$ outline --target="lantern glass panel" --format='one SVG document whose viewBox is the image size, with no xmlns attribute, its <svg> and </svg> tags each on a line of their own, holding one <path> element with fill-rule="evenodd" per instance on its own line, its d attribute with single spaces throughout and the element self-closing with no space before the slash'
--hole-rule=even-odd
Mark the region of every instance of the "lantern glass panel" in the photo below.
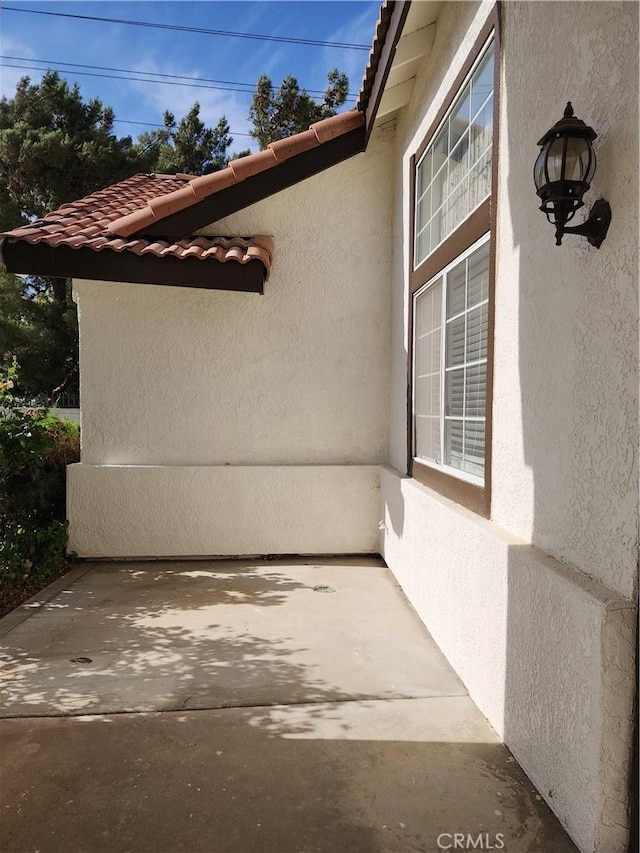
<svg viewBox="0 0 640 853">
<path fill-rule="evenodd" d="M 590 183 L 595 171 L 595 158 L 592 152 L 590 144 L 588 140 L 582 137 L 569 137 L 567 141 L 566 163 L 565 170 L 565 179 L 568 180 Z"/>
<path fill-rule="evenodd" d="M 560 136 L 553 139 L 547 147 L 546 165 L 549 182 L 555 182 L 563 179 L 562 172 L 563 158 L 565 143 L 565 137 Z"/>
<path fill-rule="evenodd" d="M 547 183 L 545 168 L 546 157 L 547 149 L 546 144 L 540 151 L 534 166 L 534 179 L 537 191 L 538 190 Z"/>
</svg>

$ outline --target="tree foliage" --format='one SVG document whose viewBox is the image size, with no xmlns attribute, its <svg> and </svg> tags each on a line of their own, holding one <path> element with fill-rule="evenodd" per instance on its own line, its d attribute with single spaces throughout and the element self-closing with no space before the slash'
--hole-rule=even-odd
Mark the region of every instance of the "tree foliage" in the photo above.
<svg viewBox="0 0 640 853">
<path fill-rule="evenodd" d="M 54 71 L 47 71 L 39 84 L 31 84 L 29 76 L 20 79 L 13 99 L 0 99 L 0 216 L 3 227 L 14 227 L 18 224 L 43 215 L 65 203 L 70 202 L 139 171 L 146 171 L 153 162 L 154 153 L 141 149 L 129 137 L 117 138 L 113 131 L 114 112 L 97 98 L 84 102 L 77 84 L 72 87 Z"/>
<path fill-rule="evenodd" d="M 155 171 L 162 173 L 184 173 L 192 175 L 199 175 L 211 173 L 225 167 L 229 159 L 228 150 L 233 142 L 228 121 L 225 116 L 221 117 L 215 127 L 206 127 L 200 116 L 200 105 L 197 101 L 177 125 L 174 114 L 166 110 L 164 116 L 164 127 L 141 136 L 140 141 L 143 145 L 151 147 L 155 152 Z M 232 156 L 243 156 L 247 151 Z"/>
<path fill-rule="evenodd" d="M 32 85 L 29 76 L 19 80 L 14 97 L 0 99 L 0 230 L 5 231 L 38 218 L 56 208 L 139 172 L 163 171 L 202 174 L 226 166 L 227 150 L 233 142 L 224 116 L 214 128 L 207 128 L 201 120 L 197 102 L 177 125 L 172 114 L 165 113 L 165 127 L 134 142 L 130 136 L 119 138 L 114 134 L 114 112 L 97 98 L 84 102 L 78 84 L 72 87 L 55 72 L 47 71 L 40 82 Z M 4 273 L 0 275 L 0 362 L 17 356 L 20 366 L 16 381 L 17 390 L 25 396 L 51 396 L 57 389 L 78 392 L 78 339 L 76 309 L 70 297 L 70 283 L 64 279 L 24 278 Z"/>
<path fill-rule="evenodd" d="M 79 430 L 76 424 L 63 421 L 48 414 L 45 409 L 24 409 L 13 395 L 18 368 L 14 359 L 6 369 L 0 368 L 0 584 L 9 580 L 46 573 L 55 569 L 62 559 L 67 539 L 67 525 L 65 519 L 65 466 L 79 460 Z"/>
<path fill-rule="evenodd" d="M 345 102 L 348 92 L 348 80 L 345 74 L 335 69 L 327 74 L 328 86 L 320 103 L 310 96 L 305 89 L 301 89 L 296 78 L 290 75 L 285 78 L 278 90 L 274 91 L 272 81 L 266 74 L 259 77 L 249 113 L 249 119 L 253 126 L 251 134 L 263 151 L 269 143 L 306 130 L 313 123 L 335 115 L 338 107 Z"/>
<path fill-rule="evenodd" d="M 45 280 L 31 277 L 27 279 L 0 271 L 0 360 L 6 364 L 15 356 L 21 366 L 15 379 L 16 393 L 23 397 L 51 396 L 54 390 L 63 386 L 71 392 L 77 391 L 78 382 L 77 369 L 78 330 L 76 309 L 69 295 L 70 283 L 62 281 L 68 293 L 64 301 L 53 298 Z"/>
<path fill-rule="evenodd" d="M 118 138 L 113 131 L 114 112 L 97 98 L 84 102 L 78 84 L 72 87 L 54 71 L 47 71 L 39 83 L 33 84 L 28 76 L 18 82 L 14 97 L 0 99 L 0 228 L 7 230 L 35 219 L 60 206 L 152 166 L 154 154 L 139 147 L 130 137 Z M 77 362 L 77 325 L 74 306 L 69 297 L 69 286 L 64 279 L 26 279 L 4 274 L 0 280 L 0 355 L 11 353 L 20 357 L 19 386 L 25 394 L 49 393 L 66 380 L 78 385 L 73 369 Z"/>
</svg>

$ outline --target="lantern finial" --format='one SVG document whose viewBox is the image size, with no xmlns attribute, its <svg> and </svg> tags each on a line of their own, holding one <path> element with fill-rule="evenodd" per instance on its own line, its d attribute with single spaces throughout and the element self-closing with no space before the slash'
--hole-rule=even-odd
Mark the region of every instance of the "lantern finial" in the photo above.
<svg viewBox="0 0 640 853">
<path fill-rule="evenodd" d="M 572 108 L 572 103 L 569 101 L 564 111 L 564 118 L 572 118 L 574 115 L 573 106 Z"/>
</svg>

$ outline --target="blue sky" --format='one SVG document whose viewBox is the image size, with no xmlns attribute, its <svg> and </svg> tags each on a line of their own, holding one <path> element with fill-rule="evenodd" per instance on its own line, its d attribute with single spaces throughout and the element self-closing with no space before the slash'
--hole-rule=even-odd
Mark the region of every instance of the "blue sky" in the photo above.
<svg viewBox="0 0 640 853">
<path fill-rule="evenodd" d="M 233 150 L 249 146 L 247 114 L 251 98 L 250 93 L 85 76 L 77 72 L 93 71 L 89 68 L 72 69 L 59 64 L 63 61 L 87 65 L 254 84 L 263 72 L 270 76 L 275 86 L 290 72 L 304 88 L 325 90 L 327 70 L 337 67 L 348 74 L 351 93 L 358 91 L 368 55 L 365 50 L 299 45 L 173 31 L 16 12 L 0 9 L 0 52 L 3 57 L 26 57 L 25 61 L 4 58 L 0 60 L 0 92 L 11 98 L 18 79 L 27 73 L 34 82 L 40 80 L 42 71 L 11 68 L 7 64 L 58 68 L 70 83 L 78 81 L 84 98 L 97 97 L 114 108 L 117 119 L 161 124 L 163 111 L 169 108 L 179 119 L 198 99 L 205 122 L 214 125 L 222 114 L 227 116 L 234 136 Z M 380 6 L 379 2 L 341 2 L 271 2 L 208 2 L 204 0 L 184 0 L 180 2 L 108 2 L 24 2 L 7 0 L 8 7 L 151 22 L 366 45 L 371 43 Z M 134 136 L 149 128 L 119 121 L 115 126 L 117 134 Z M 95 70 L 96 74 L 118 73 Z"/>
</svg>

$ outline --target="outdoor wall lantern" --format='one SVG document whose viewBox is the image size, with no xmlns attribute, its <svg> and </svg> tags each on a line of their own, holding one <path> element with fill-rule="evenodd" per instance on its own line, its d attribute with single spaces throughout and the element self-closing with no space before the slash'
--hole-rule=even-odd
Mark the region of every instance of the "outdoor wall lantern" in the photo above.
<svg viewBox="0 0 640 853">
<path fill-rule="evenodd" d="M 534 166 L 534 177 L 537 193 L 542 202 L 540 209 L 546 214 L 548 221 L 556 227 L 556 245 L 561 245 L 563 234 L 575 234 L 586 236 L 590 244 L 599 248 L 606 236 L 611 219 L 611 211 L 609 203 L 603 199 L 596 201 L 587 220 L 578 226 L 567 227 L 567 223 L 573 218 L 577 210 L 584 206 L 583 195 L 589 190 L 591 181 L 596 171 L 596 159 L 592 144 L 597 135 L 593 129 L 574 116 L 571 102 L 568 102 L 562 119 L 546 132 L 537 144 L 542 147 Z"/>
</svg>

